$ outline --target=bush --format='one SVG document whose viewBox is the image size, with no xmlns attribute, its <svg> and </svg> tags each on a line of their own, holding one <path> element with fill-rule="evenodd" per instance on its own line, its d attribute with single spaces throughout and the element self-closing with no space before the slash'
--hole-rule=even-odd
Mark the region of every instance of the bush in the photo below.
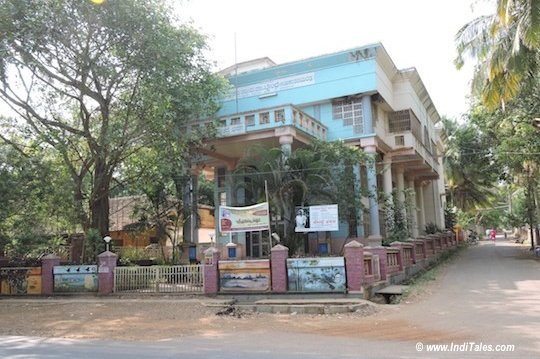
<svg viewBox="0 0 540 359">
<path fill-rule="evenodd" d="M 149 261 L 153 260 L 143 248 L 124 248 L 121 252 L 119 256 L 119 265 L 126 266 L 132 266 L 145 261 Z"/>
<path fill-rule="evenodd" d="M 433 234 L 440 233 L 443 231 L 434 223 L 427 223 L 425 227 L 425 233 L 428 234 Z"/>
</svg>

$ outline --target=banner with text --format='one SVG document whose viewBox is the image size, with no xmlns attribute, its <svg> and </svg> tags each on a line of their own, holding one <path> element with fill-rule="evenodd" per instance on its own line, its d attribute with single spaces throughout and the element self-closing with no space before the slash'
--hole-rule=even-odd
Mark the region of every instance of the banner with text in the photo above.
<svg viewBox="0 0 540 359">
<path fill-rule="evenodd" d="M 235 232 L 243 232 L 263 230 L 267 230 L 269 227 L 269 215 L 268 202 L 245 207 L 239 207 L 219 206 L 219 223 L 220 231 L 224 233 Z"/>
<path fill-rule="evenodd" d="M 296 207 L 295 228 L 295 232 L 304 232 L 327 231 L 339 231 L 338 204 L 333 205 L 324 205 L 304 207 Z"/>
</svg>

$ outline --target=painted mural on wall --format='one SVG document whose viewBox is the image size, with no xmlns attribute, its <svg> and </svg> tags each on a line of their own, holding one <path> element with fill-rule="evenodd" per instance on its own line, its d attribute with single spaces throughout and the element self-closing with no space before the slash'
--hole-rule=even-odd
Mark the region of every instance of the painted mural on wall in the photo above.
<svg viewBox="0 0 540 359">
<path fill-rule="evenodd" d="M 73 265 L 69 266 L 56 266 L 53 268 L 54 280 L 54 292 L 93 292 L 98 290 L 98 284 L 97 265 Z"/>
<path fill-rule="evenodd" d="M 219 261 L 220 285 L 220 291 L 251 291 L 262 292 L 270 290 L 270 264 L 269 260 L 249 260 L 244 261 Z"/>
<path fill-rule="evenodd" d="M 1 286 L 0 287 L 0 293 L 4 295 L 40 295 L 42 290 L 41 275 L 41 267 L 15 267 L 13 268 L 2 268 L 0 271 Z"/>
<path fill-rule="evenodd" d="M 346 280 L 344 260 L 343 256 L 334 258 L 296 258 L 287 260 L 288 284 L 289 291 L 302 292 L 346 292 Z"/>
</svg>

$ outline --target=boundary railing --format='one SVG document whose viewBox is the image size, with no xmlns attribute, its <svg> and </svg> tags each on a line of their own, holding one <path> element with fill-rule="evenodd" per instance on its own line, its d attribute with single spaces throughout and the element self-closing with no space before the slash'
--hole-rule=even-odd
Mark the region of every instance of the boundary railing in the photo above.
<svg viewBox="0 0 540 359">
<path fill-rule="evenodd" d="M 194 293 L 203 292 L 204 270 L 204 265 L 183 265 L 179 266 L 148 266 L 116 267 L 114 279 L 114 292 L 158 293 Z"/>
</svg>

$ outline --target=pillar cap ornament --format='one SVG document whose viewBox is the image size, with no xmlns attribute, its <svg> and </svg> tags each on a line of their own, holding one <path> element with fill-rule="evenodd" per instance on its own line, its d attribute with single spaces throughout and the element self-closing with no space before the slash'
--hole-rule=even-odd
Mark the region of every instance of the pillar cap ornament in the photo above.
<svg viewBox="0 0 540 359">
<path fill-rule="evenodd" d="M 359 242 L 355 240 L 352 241 L 348 243 L 343 247 L 347 248 L 363 248 L 364 246 Z"/>
<path fill-rule="evenodd" d="M 272 246 L 271 252 L 278 251 L 288 251 L 289 249 L 289 248 L 280 244 L 278 244 L 273 247 Z"/>
</svg>

